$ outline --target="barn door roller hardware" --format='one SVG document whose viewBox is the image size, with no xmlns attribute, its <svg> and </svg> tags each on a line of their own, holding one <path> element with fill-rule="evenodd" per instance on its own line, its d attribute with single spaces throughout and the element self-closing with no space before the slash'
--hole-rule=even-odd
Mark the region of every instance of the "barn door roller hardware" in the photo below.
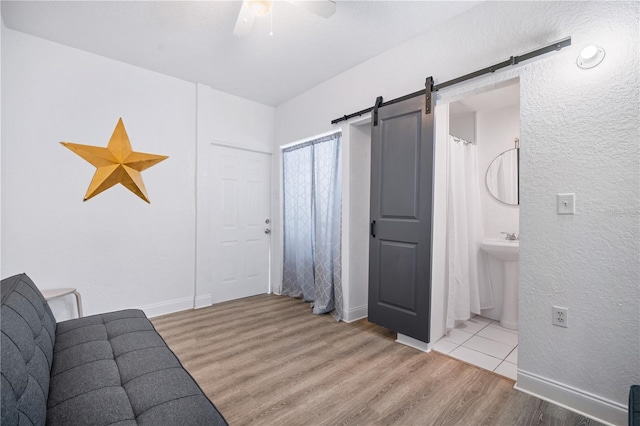
<svg viewBox="0 0 640 426">
<path fill-rule="evenodd" d="M 571 45 L 571 36 L 521 55 L 516 56 L 512 56 L 507 60 L 448 81 L 441 83 L 437 85 L 433 85 L 433 78 L 428 76 L 425 89 L 386 102 L 382 102 L 382 98 L 380 95 L 376 100 L 375 106 L 335 119 L 331 121 L 331 125 L 374 111 L 374 127 L 378 124 L 377 112 L 380 107 L 389 105 L 409 99 L 416 96 L 427 95 L 425 100 L 427 107 L 426 114 L 431 113 L 430 108 L 430 98 L 433 92 L 480 76 L 485 74 L 492 73 L 503 68 L 510 66 L 514 66 L 522 62 L 553 51 L 558 51 L 563 48 Z"/>
<path fill-rule="evenodd" d="M 383 97 L 381 96 L 380 96 L 376 98 L 376 100 L 375 104 L 373 108 L 373 116 L 374 126 L 377 126 L 378 124 L 378 108 L 382 105 L 383 101 Z"/>
<path fill-rule="evenodd" d="M 431 112 L 431 98 L 433 90 L 434 85 L 433 84 L 433 77 L 427 77 L 425 81 L 425 114 L 430 114 Z"/>
</svg>

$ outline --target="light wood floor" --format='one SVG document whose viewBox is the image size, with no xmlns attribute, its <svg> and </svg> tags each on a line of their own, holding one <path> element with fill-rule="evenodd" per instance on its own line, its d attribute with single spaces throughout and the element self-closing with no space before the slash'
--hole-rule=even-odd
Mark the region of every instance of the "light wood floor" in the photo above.
<svg viewBox="0 0 640 426">
<path fill-rule="evenodd" d="M 262 295 L 215 305 L 204 309 L 187 311 L 155 318 L 152 323 L 231 425 L 564 425 L 593 425 L 597 423 L 556 406 L 512 389 L 512 381 L 437 353 L 424 353 L 394 342 L 395 335 L 390 331 L 362 320 L 351 324 L 338 323 L 328 315 L 318 316 L 312 314 L 308 304 L 296 299 L 272 295 Z"/>
</svg>

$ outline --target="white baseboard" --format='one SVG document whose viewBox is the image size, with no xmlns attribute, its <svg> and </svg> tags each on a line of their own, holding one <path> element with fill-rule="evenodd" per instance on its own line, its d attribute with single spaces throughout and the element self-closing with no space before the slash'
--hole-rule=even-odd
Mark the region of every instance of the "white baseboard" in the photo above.
<svg viewBox="0 0 640 426">
<path fill-rule="evenodd" d="M 343 316 L 342 321 L 349 323 L 368 317 L 368 305 L 358 307 L 351 309 L 343 309 Z"/>
<path fill-rule="evenodd" d="M 408 336 L 398 333 L 397 332 L 397 337 L 396 342 L 410 347 L 414 348 L 423 352 L 430 352 L 431 348 L 429 344 Z"/>
<path fill-rule="evenodd" d="M 518 390 L 529 394 L 605 424 L 612 425 L 626 425 L 628 421 L 628 406 L 614 402 L 593 394 L 553 380 L 519 369 L 517 375 L 517 382 L 514 388 Z"/>
<path fill-rule="evenodd" d="M 194 308 L 197 309 L 207 307 L 212 305 L 213 304 L 212 295 L 210 294 L 205 294 L 207 295 L 196 296 L 194 304 Z"/>
<path fill-rule="evenodd" d="M 183 298 L 144 306 L 143 306 L 138 309 L 142 309 L 149 318 L 185 310 L 193 309 L 194 305 L 194 300 L 192 297 Z"/>
</svg>

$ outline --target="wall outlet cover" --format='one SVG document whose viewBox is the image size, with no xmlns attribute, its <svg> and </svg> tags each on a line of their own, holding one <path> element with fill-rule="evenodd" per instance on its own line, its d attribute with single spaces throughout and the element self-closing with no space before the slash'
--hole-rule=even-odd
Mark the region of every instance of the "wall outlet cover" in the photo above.
<svg viewBox="0 0 640 426">
<path fill-rule="evenodd" d="M 557 326 L 564 327 L 568 327 L 568 309 L 563 307 L 552 306 L 552 324 Z"/>
</svg>

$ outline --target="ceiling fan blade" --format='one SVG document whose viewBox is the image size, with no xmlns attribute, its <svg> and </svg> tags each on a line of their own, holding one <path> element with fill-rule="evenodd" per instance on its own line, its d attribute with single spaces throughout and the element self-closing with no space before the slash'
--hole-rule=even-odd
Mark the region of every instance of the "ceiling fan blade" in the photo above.
<svg viewBox="0 0 640 426">
<path fill-rule="evenodd" d="M 328 18 L 334 14 L 336 9 L 336 0 L 288 0 L 293 4 L 302 8 L 310 12 L 323 17 Z"/>
<path fill-rule="evenodd" d="M 250 11 L 248 4 L 248 0 L 243 0 L 241 8 L 234 29 L 233 34 L 240 37 L 247 36 L 251 31 L 254 22 L 255 14 Z"/>
</svg>

